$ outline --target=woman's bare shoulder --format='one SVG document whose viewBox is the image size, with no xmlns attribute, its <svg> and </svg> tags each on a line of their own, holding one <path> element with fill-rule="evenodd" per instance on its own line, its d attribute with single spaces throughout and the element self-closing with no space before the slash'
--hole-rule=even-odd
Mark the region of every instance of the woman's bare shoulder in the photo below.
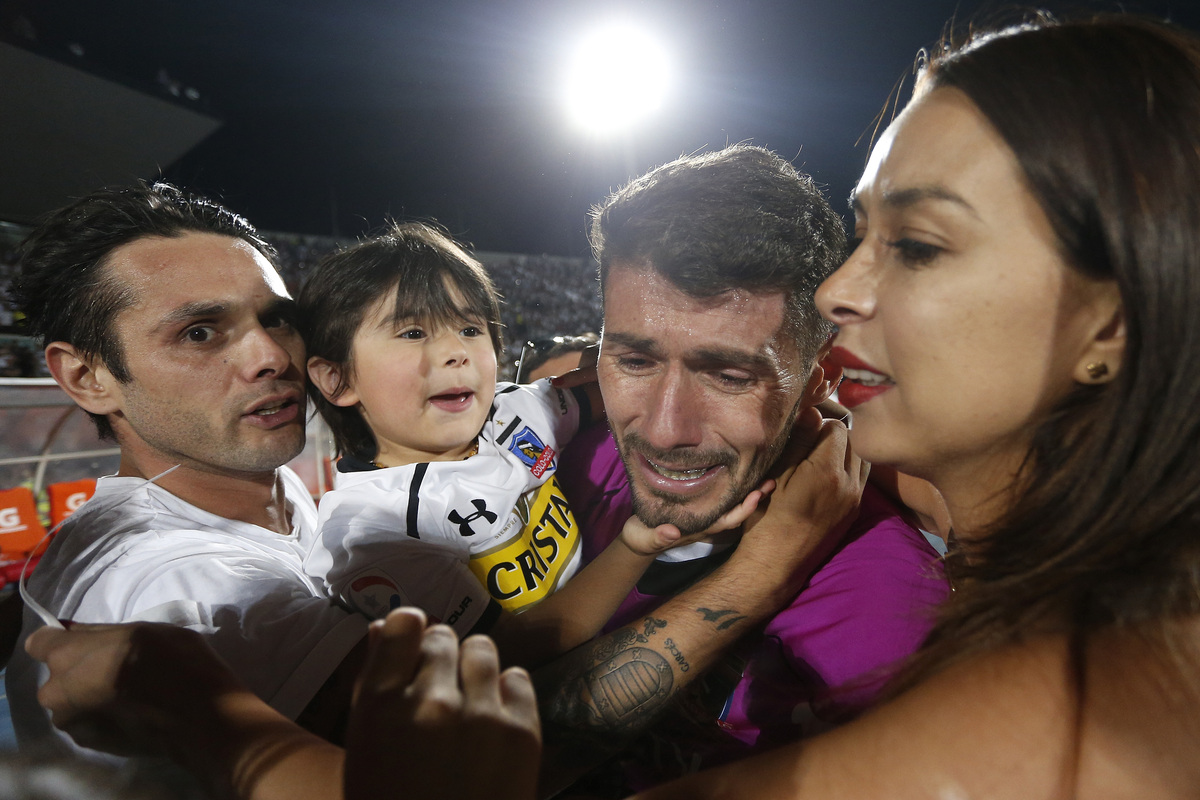
<svg viewBox="0 0 1200 800">
<path fill-rule="evenodd" d="M 1200 692 L 1200 619 L 1176 623 L 1154 634 L 1108 631 L 1095 637 L 1088 648 L 1079 793 L 1080 798 L 1200 798 Z"/>
<path fill-rule="evenodd" d="M 1141 636 L 1111 633 L 1096 637 L 1088 648 L 1082 688 L 1065 636 L 1040 636 L 963 660 L 836 731 L 701 775 L 691 785 L 673 784 L 646 795 L 653 798 L 680 797 L 911 798 L 950 797 L 1024 800 L 1034 798 L 1200 797 L 1200 771 L 1191 755 L 1200 750 L 1200 693 L 1181 671 L 1168 668 Z"/>
</svg>

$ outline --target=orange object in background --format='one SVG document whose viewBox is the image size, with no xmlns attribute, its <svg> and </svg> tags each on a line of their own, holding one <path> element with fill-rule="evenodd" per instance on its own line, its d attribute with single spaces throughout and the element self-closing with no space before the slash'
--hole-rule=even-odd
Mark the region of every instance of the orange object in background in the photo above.
<svg viewBox="0 0 1200 800">
<path fill-rule="evenodd" d="M 96 480 L 91 478 L 52 484 L 46 487 L 50 505 L 50 513 L 51 527 L 56 526 L 77 509 L 84 502 L 94 494 L 96 486 Z"/>
<path fill-rule="evenodd" d="M 35 499 L 31 490 L 26 487 L 17 487 L 0 491 L 0 557 L 7 559 L 24 559 L 31 555 L 45 536 L 46 531 L 37 514 Z"/>
</svg>

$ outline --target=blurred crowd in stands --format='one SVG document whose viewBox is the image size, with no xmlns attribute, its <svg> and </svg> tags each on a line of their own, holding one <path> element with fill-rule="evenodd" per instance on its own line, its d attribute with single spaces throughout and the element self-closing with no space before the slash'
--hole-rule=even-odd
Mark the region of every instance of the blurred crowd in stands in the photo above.
<svg viewBox="0 0 1200 800">
<path fill-rule="evenodd" d="M 523 345 L 528 341 L 544 341 L 560 335 L 573 335 L 600 330 L 601 313 L 595 263 L 589 258 L 475 252 L 476 256 L 490 272 L 504 301 L 502 314 L 507 355 L 500 366 L 500 379 L 510 380 Z M 7 288 L 16 268 L 16 246 L 25 231 L 15 225 L 0 225 L 0 377 L 42 377 L 47 375 L 40 353 L 21 333 L 16 311 L 8 301 Z M 281 268 L 289 290 L 295 295 L 307 274 L 323 256 L 351 241 L 325 237 L 267 233 L 267 237 L 278 249 Z"/>
</svg>

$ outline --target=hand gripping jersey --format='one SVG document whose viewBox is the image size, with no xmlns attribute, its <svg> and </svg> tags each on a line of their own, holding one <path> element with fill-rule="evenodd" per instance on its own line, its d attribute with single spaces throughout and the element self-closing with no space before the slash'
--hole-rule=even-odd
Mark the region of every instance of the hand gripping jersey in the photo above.
<svg viewBox="0 0 1200 800">
<path fill-rule="evenodd" d="M 490 627 L 501 607 L 516 613 L 542 600 L 573 576 L 580 564 L 580 532 L 556 478 L 557 454 L 578 428 L 581 402 L 573 393 L 555 389 L 545 379 L 529 386 L 499 383 L 491 412 L 479 436 L 479 453 L 465 460 L 378 468 L 343 457 L 335 487 L 320 502 L 320 540 L 305 563 L 310 575 L 324 580 L 331 594 L 368 617 L 379 618 L 398 605 L 414 605 L 463 634 Z"/>
</svg>

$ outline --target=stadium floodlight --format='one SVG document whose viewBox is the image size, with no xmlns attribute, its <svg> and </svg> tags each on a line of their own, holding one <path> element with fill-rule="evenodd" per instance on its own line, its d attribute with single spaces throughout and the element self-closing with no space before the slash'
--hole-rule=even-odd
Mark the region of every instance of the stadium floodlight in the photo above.
<svg viewBox="0 0 1200 800">
<path fill-rule="evenodd" d="M 644 31 L 626 23 L 611 23 L 594 31 L 582 40 L 565 74 L 566 103 L 569 116 L 575 124 L 595 134 L 601 135 L 627 129 L 661 108 L 670 82 L 670 72 L 667 54 L 663 46 Z"/>
</svg>

